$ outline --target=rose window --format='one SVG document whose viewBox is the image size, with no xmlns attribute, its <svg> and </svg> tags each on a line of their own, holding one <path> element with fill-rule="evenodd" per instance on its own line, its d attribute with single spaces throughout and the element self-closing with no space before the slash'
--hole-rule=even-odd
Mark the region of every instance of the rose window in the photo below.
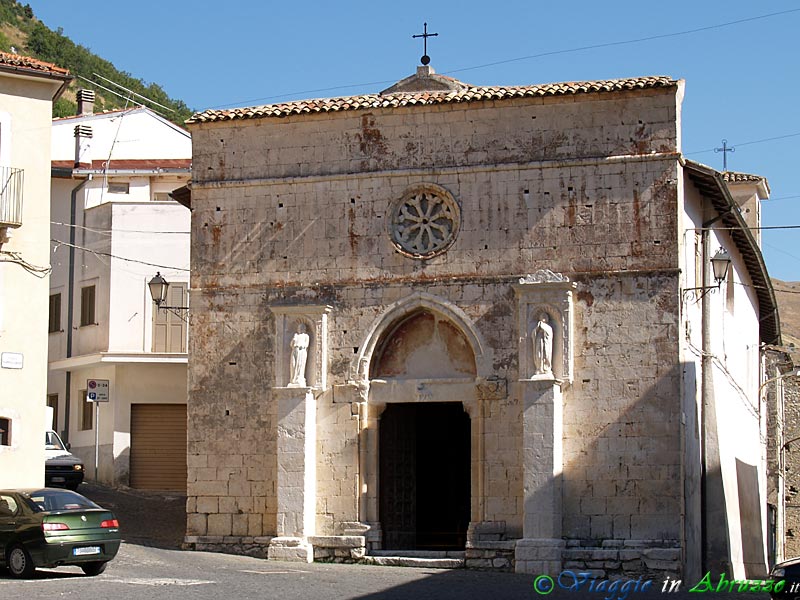
<svg viewBox="0 0 800 600">
<path fill-rule="evenodd" d="M 423 188 L 417 188 L 406 194 L 394 208 L 391 222 L 393 243 L 403 253 L 415 258 L 429 258 L 446 250 L 453 242 L 458 232 L 460 213 L 458 205 L 450 194 L 441 187 L 428 185 Z"/>
</svg>

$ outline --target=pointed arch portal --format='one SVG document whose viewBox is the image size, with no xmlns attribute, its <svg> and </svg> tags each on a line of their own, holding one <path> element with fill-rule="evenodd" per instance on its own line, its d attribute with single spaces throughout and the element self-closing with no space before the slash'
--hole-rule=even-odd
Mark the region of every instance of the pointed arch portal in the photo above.
<svg viewBox="0 0 800 600">
<path fill-rule="evenodd" d="M 472 485 L 472 423 L 467 409 L 473 399 L 463 394 L 464 387 L 474 387 L 479 368 L 481 343 L 466 317 L 440 301 L 420 294 L 401 303 L 388 312 L 373 330 L 368 349 L 369 362 L 366 374 L 371 382 L 373 391 L 370 398 L 373 432 L 377 428 L 376 453 L 372 483 L 377 486 L 376 511 L 381 534 L 381 547 L 385 550 L 445 550 L 464 549 L 471 515 Z"/>
</svg>

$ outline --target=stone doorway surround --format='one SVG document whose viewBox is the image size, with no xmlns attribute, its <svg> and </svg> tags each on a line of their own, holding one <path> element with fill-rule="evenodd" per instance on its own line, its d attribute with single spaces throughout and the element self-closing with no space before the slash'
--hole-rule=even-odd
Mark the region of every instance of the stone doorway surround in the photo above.
<svg viewBox="0 0 800 600">
<path fill-rule="evenodd" d="M 358 425 L 358 468 L 357 521 L 336 524 L 338 536 L 315 536 L 314 519 L 316 488 L 316 400 L 326 391 L 328 306 L 273 307 L 277 326 L 276 381 L 273 391 L 278 402 L 278 534 L 269 545 L 268 558 L 311 562 L 315 557 L 359 560 L 367 553 L 383 550 L 379 505 L 378 469 L 379 421 L 387 405 L 394 403 L 459 402 L 470 417 L 470 520 L 465 551 L 466 567 L 514 569 L 520 572 L 557 572 L 561 567 L 565 543 L 561 536 L 562 389 L 572 381 L 572 293 L 576 285 L 561 275 L 542 270 L 513 284 L 517 296 L 520 369 L 517 385 L 523 418 L 523 539 L 506 539 L 506 523 L 486 520 L 484 428 L 490 404 L 509 398 L 508 381 L 495 375 L 492 366 L 492 352 L 469 317 L 455 304 L 427 293 L 415 293 L 389 306 L 368 331 L 346 384 L 332 386 L 334 402 L 348 402 Z M 400 377 L 374 376 L 370 367 L 380 352 L 380 343 L 398 327 L 398 323 L 423 310 L 461 334 L 474 358 L 474 369 L 468 373 L 416 377 L 411 372 Z M 292 385 L 288 342 L 301 321 L 309 335 L 305 386 Z M 542 370 L 541 346 L 535 351 L 536 325 L 543 315 L 551 330 L 547 367 Z"/>
<path fill-rule="evenodd" d="M 420 292 L 394 303 L 378 318 L 366 336 L 351 380 L 337 393 L 344 395 L 349 389 L 353 396 L 353 410 L 359 417 L 359 467 L 360 479 L 358 504 L 359 520 L 365 536 L 367 553 L 383 551 L 382 529 L 379 517 L 379 490 L 378 471 L 379 421 L 387 405 L 394 403 L 421 402 L 457 402 L 462 404 L 470 419 L 471 474 L 470 479 L 470 516 L 465 553 L 467 567 L 496 568 L 509 568 L 513 560 L 514 541 L 501 540 L 505 535 L 505 523 L 487 522 L 485 518 L 485 456 L 483 435 L 487 403 L 500 401 L 508 397 L 507 379 L 495 377 L 492 367 L 492 352 L 469 317 L 455 304 L 430 294 Z M 399 320 L 419 310 L 429 311 L 459 330 L 466 340 L 474 357 L 475 370 L 469 376 L 433 378 L 429 377 L 371 378 L 370 369 L 380 342 Z"/>
</svg>

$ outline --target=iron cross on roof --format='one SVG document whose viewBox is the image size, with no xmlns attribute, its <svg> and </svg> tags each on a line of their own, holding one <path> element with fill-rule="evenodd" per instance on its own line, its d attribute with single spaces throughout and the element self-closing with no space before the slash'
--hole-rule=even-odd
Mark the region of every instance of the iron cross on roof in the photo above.
<svg viewBox="0 0 800 600">
<path fill-rule="evenodd" d="M 430 58 L 427 54 L 427 37 L 433 37 L 438 36 L 438 33 L 427 33 L 427 24 L 425 21 L 424 26 L 424 33 L 412 35 L 412 38 L 417 38 L 422 37 L 424 41 L 424 53 L 421 59 L 421 65 L 428 65 L 430 62 Z"/>
<path fill-rule="evenodd" d="M 715 153 L 723 152 L 723 171 L 727 173 L 727 153 L 731 152 L 731 153 L 735 152 L 735 147 L 727 147 L 727 140 L 723 138 L 722 142 L 723 144 L 722 148 L 714 148 Z"/>
</svg>

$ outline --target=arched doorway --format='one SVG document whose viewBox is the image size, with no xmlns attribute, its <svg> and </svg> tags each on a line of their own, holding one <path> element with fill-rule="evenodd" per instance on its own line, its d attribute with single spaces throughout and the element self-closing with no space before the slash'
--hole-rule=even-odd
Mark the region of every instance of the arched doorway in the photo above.
<svg viewBox="0 0 800 600">
<path fill-rule="evenodd" d="M 381 414 L 379 425 L 379 501 L 378 505 L 382 534 L 382 547 L 386 550 L 447 550 L 464 548 L 471 511 L 471 423 L 461 398 L 441 393 L 441 382 L 473 381 L 476 375 L 475 356 L 469 341 L 460 329 L 448 319 L 426 308 L 420 308 L 399 318 L 385 329 L 375 349 L 370 366 L 370 379 L 403 383 L 416 382 L 413 388 L 424 393 L 393 397 Z M 397 390 L 410 390 L 408 385 L 398 385 Z"/>
</svg>

